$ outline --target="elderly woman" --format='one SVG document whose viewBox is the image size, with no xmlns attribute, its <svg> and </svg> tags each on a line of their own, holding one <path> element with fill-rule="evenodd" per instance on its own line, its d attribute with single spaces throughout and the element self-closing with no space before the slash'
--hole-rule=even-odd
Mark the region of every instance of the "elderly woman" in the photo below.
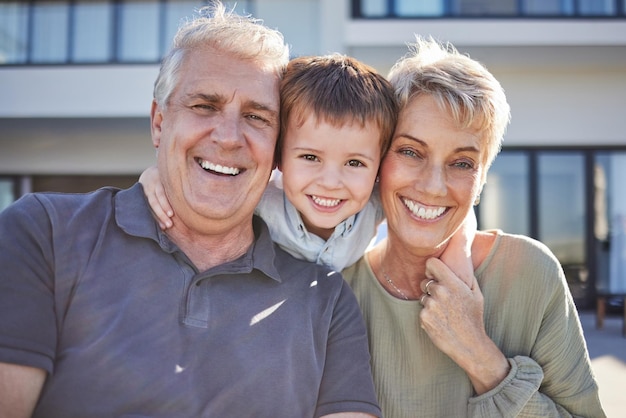
<svg viewBox="0 0 626 418">
<path fill-rule="evenodd" d="M 395 64 L 389 78 L 397 92 L 401 109 L 392 144 L 380 168 L 380 193 L 388 225 L 388 236 L 342 273 L 357 295 L 368 328 L 374 377 L 385 418 L 413 417 L 510 416 L 604 416 L 577 312 L 558 261 L 544 245 L 529 238 L 500 231 L 477 231 L 471 253 L 475 277 L 458 278 L 439 258 L 479 197 L 488 169 L 500 149 L 501 139 L 509 120 L 509 109 L 502 87 L 483 66 L 447 45 L 418 38 L 410 53 Z"/>
</svg>

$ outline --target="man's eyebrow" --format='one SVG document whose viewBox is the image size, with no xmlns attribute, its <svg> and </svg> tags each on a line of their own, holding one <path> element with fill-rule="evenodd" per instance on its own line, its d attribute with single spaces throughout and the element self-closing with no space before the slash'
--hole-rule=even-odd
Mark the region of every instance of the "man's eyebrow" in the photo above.
<svg viewBox="0 0 626 418">
<path fill-rule="evenodd" d="M 246 102 L 245 106 L 253 109 L 259 111 L 270 113 L 274 117 L 278 117 L 279 113 L 278 107 L 252 100 Z M 195 93 L 187 95 L 187 98 L 191 100 L 200 99 L 208 102 L 217 103 L 222 103 L 227 101 L 227 98 L 220 94 Z"/>
<path fill-rule="evenodd" d="M 279 116 L 279 112 L 278 108 L 273 106 L 255 101 L 250 101 L 246 103 L 249 107 L 255 110 L 269 113 L 271 117 L 278 118 Z"/>
<path fill-rule="evenodd" d="M 218 94 L 195 93 L 194 93 L 192 94 L 188 94 L 186 97 L 189 99 L 201 99 L 205 101 L 212 102 L 217 102 L 224 101 L 225 99 L 222 95 Z"/>
</svg>

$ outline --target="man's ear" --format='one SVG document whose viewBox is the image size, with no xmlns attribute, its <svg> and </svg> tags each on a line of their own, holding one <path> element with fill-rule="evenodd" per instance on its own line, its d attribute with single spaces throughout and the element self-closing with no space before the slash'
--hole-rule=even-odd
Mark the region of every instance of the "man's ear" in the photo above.
<svg viewBox="0 0 626 418">
<path fill-rule="evenodd" d="M 157 148 L 159 147 L 161 139 L 161 125 L 163 121 L 163 116 L 161 108 L 154 99 L 151 106 L 151 134 L 153 145 Z"/>
</svg>

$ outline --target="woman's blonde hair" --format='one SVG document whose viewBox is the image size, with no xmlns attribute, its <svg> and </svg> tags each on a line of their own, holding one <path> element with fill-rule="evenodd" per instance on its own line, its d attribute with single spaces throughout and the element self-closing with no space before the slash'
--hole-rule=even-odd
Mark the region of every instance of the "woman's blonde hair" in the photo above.
<svg viewBox="0 0 626 418">
<path fill-rule="evenodd" d="M 416 36 L 415 43 L 408 44 L 410 52 L 396 62 L 389 73 L 388 78 L 394 88 L 401 110 L 417 95 L 431 95 L 443 109 L 448 111 L 461 129 L 476 129 L 487 143 L 486 168 L 490 166 L 500 150 L 503 137 L 510 120 L 510 109 L 503 88 L 491 73 L 482 64 L 466 55 L 460 54 L 452 44 L 439 42 L 433 39 Z"/>
</svg>

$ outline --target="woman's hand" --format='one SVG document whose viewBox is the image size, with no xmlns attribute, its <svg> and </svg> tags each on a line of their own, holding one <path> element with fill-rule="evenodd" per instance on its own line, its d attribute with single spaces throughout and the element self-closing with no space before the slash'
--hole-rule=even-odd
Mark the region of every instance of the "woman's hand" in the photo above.
<svg viewBox="0 0 626 418">
<path fill-rule="evenodd" d="M 451 238 L 446 248 L 440 258 L 454 273 L 471 288 L 474 278 L 474 270 L 471 252 L 472 245 L 477 229 L 477 219 L 474 211 L 470 210 L 463 223 Z"/>
<path fill-rule="evenodd" d="M 494 388 L 507 376 L 510 367 L 507 359 L 486 333 L 483 320 L 484 303 L 483 296 L 474 276 L 470 288 L 461 280 L 439 259 L 433 258 L 426 262 L 426 279 L 422 281 L 421 286 L 426 295 L 420 300 L 424 306 L 420 314 L 421 326 L 438 348 L 464 369 L 471 381 L 477 394 L 482 394 Z"/>
<path fill-rule="evenodd" d="M 171 219 L 173 216 L 173 211 L 165 194 L 165 192 L 159 177 L 157 167 L 153 166 L 146 169 L 140 176 L 139 181 L 143 185 L 144 192 L 152 211 L 162 230 L 168 229 L 174 225 Z"/>
</svg>

